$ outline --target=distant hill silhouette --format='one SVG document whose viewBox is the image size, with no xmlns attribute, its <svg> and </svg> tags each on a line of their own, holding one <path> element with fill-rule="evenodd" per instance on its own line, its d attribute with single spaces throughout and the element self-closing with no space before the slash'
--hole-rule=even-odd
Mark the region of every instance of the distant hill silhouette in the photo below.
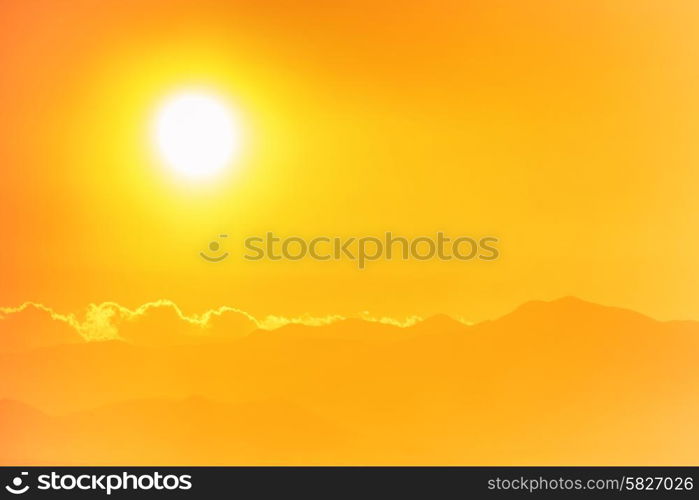
<svg viewBox="0 0 699 500">
<path fill-rule="evenodd" d="M 286 341 L 320 340 L 325 341 L 352 341 L 378 344 L 398 341 L 412 336 L 416 333 L 411 328 L 403 328 L 393 325 L 353 318 L 333 322 L 322 327 L 297 324 L 291 324 L 272 330 L 256 330 L 251 337 L 258 341 L 262 340 L 275 342 Z"/>
<path fill-rule="evenodd" d="M 243 315 L 235 312 L 226 312 L 218 316 L 213 317 L 205 327 L 186 322 L 179 317 L 174 309 L 166 307 L 149 310 L 144 315 L 130 319 L 119 321 L 118 326 L 119 336 L 126 341 L 138 345 L 161 347 L 167 345 L 182 345 L 233 340 L 249 333 L 258 328 L 253 322 Z"/>
<path fill-rule="evenodd" d="M 49 416 L 21 403 L 8 400 L 0 401 L 0 419 L 5 423 L 0 430 L 0 465 L 19 463 L 26 465 L 68 463 L 76 465 L 109 464 L 173 465 L 194 464 L 224 465 L 229 463 L 269 465 L 297 462 L 319 463 L 330 458 L 326 453 L 346 449 L 352 435 L 334 427 L 322 419 L 283 401 L 261 401 L 232 405 L 216 403 L 203 398 L 191 397 L 183 400 L 148 399 L 130 401 L 60 417 Z M 316 443 L 323 443 L 320 450 Z"/>
<path fill-rule="evenodd" d="M 0 314 L 0 352 L 13 352 L 47 346 L 85 342 L 79 333 L 67 323 L 52 319 L 47 312 L 31 307 L 17 314 L 11 314 L 4 317 Z"/>
<path fill-rule="evenodd" d="M 699 323 L 688 321 L 660 322 L 628 310 L 601 306 L 571 297 L 553 301 L 527 303 L 500 319 L 469 326 L 440 315 L 408 328 L 354 320 L 316 327 L 295 325 L 229 340 L 188 345 L 139 345 L 118 341 L 60 345 L 0 354 L 0 397 L 30 405 L 0 404 L 0 421 L 18 421 L 5 435 L 4 463 L 146 463 L 184 463 L 567 464 L 693 464 L 699 460 L 699 437 L 694 430 L 699 414 Z M 183 432 L 170 446 L 158 426 L 169 433 Z M 31 407 L 59 416 L 50 418 Z M 152 451 L 143 455 L 141 441 Z"/>
</svg>

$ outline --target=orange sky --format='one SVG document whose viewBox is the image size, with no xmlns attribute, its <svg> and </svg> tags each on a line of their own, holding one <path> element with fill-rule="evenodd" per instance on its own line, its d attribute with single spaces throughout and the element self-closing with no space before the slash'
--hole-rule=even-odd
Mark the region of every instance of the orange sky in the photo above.
<svg viewBox="0 0 699 500">
<path fill-rule="evenodd" d="M 659 318 L 699 318 L 693 285 L 699 281 L 699 240 L 693 215 L 699 212 L 697 181 L 699 98 L 699 5 L 691 1 L 554 2 L 468 2 L 336 3 L 313 1 L 240 2 L 122 1 L 8 1 L 0 18 L 0 157 L 3 166 L 0 187 L 0 306 L 13 306 L 32 299 L 64 312 L 80 309 L 90 302 L 115 301 L 130 307 L 165 297 L 189 312 L 228 304 L 256 314 L 350 314 L 362 311 L 399 317 L 443 312 L 475 320 L 499 316 L 524 301 L 570 295 L 635 309 Z M 273 231 L 282 235 L 376 235 L 388 230 L 408 236 L 436 233 L 498 235 L 502 258 L 495 262 L 376 262 L 361 272 L 349 262 L 248 262 L 242 259 L 242 237 Z M 211 183 L 182 183 L 154 155 L 149 129 L 157 103 L 174 92 L 194 85 L 227 96 L 242 118 L 245 140 L 242 156 L 230 172 Z M 229 233 L 232 257 L 219 265 L 206 264 L 197 255 L 216 234 Z"/>
</svg>

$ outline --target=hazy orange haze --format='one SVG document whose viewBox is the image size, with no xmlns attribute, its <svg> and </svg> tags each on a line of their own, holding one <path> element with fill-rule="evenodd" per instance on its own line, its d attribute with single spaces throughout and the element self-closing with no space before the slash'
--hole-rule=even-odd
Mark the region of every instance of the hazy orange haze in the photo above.
<svg viewBox="0 0 699 500">
<path fill-rule="evenodd" d="M 0 463 L 196 463 L 609 464 L 697 464 L 697 371 L 699 215 L 699 3 L 691 0 L 543 1 L 367 1 L 4 0 L 0 4 L 0 321 Z M 246 261 L 242 241 L 250 235 L 374 237 L 388 231 L 407 237 L 442 233 L 497 237 L 500 257 L 495 261 L 376 260 L 360 270 L 350 261 Z M 216 95 L 233 111 L 240 125 L 240 155 L 214 179 L 183 179 L 164 163 L 153 138 L 157 111 L 169 97 L 190 90 Z M 223 233 L 229 258 L 215 265 L 198 254 Z"/>
<path fill-rule="evenodd" d="M 0 128 L 2 244 L 0 303 L 10 307 L 32 299 L 69 313 L 94 302 L 116 301 L 132 307 L 160 298 L 172 299 L 190 313 L 229 304 L 257 314 L 354 314 L 365 309 L 379 316 L 448 313 L 474 320 L 497 317 L 526 300 L 571 295 L 636 309 L 660 318 L 699 318 L 692 285 L 699 280 L 695 257 L 699 248 L 692 214 L 697 212 L 697 59 L 698 8 L 694 2 L 508 2 L 403 2 L 400 6 L 370 2 L 153 2 L 3 2 L 0 97 L 4 116 Z M 431 234 L 439 230 L 457 234 L 494 234 L 502 239 L 502 259 L 494 265 L 431 262 L 377 263 L 361 274 L 352 264 L 255 262 L 241 260 L 240 237 L 269 231 L 289 235 Z M 244 153 L 233 172 L 211 185 L 183 185 L 157 159 L 149 133 L 155 108 L 166 95 L 191 86 L 213 89 L 233 102 L 244 125 Z M 232 234 L 235 258 L 221 266 L 207 266 L 196 253 L 221 231 Z"/>
</svg>

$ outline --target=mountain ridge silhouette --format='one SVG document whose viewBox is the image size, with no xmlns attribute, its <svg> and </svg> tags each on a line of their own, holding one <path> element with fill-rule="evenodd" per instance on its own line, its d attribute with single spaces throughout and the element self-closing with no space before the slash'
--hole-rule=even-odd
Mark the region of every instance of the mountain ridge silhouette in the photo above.
<svg viewBox="0 0 699 500">
<path fill-rule="evenodd" d="M 550 302 L 533 301 L 498 319 L 469 325 L 440 316 L 403 328 L 374 322 L 354 321 L 322 326 L 295 325 L 218 342 L 187 344 L 144 345 L 122 341 L 82 342 L 0 353 L 0 396 L 60 417 L 45 418 L 21 406 L 0 405 L 0 418 L 8 429 L 5 463 L 21 463 L 32 458 L 27 449 L 53 463 L 106 463 L 115 456 L 125 463 L 145 463 L 134 442 L 152 443 L 152 464 L 165 459 L 168 463 L 391 464 L 690 464 L 699 459 L 699 438 L 689 430 L 699 418 L 699 323 L 682 321 L 663 322 L 629 311 L 569 298 Z M 237 421 L 230 408 L 247 408 L 246 432 L 235 434 L 225 423 Z M 173 448 L 156 430 L 160 427 L 189 433 Z M 288 414 L 305 430 L 303 435 L 270 421 Z M 280 428 L 278 448 L 263 437 L 267 427 Z M 268 407 L 249 407 L 251 401 L 285 401 Z M 91 443 L 101 442 L 123 451 L 98 450 Z M 44 447 L 58 451 L 50 457 L 39 453 Z M 321 428 L 335 428 L 328 442 Z M 318 433 L 302 422 L 319 422 Z M 62 436 L 74 436 L 70 448 Z M 91 421 L 115 425 L 97 427 Z M 79 434 L 81 426 L 94 434 Z"/>
<path fill-rule="evenodd" d="M 169 307 L 147 309 L 138 316 L 117 322 L 120 331 L 118 338 L 108 338 L 89 341 L 121 340 L 136 344 L 158 347 L 166 344 L 181 345 L 212 342 L 226 342 L 252 336 L 263 337 L 270 331 L 279 336 L 325 336 L 349 340 L 356 337 L 356 329 L 373 330 L 377 335 L 376 341 L 391 341 L 403 339 L 407 332 L 438 330 L 464 331 L 466 327 L 504 321 L 514 318 L 519 322 L 524 317 L 534 318 L 538 315 L 558 316 L 570 320 L 574 317 L 590 315 L 599 316 L 601 311 L 639 319 L 657 320 L 626 308 L 601 305 L 570 296 L 548 301 L 536 300 L 525 302 L 510 312 L 498 318 L 467 325 L 445 314 L 432 315 L 408 326 L 399 326 L 386 322 L 356 318 L 343 318 L 323 324 L 305 324 L 293 322 L 273 329 L 260 328 L 244 315 L 233 310 L 214 315 L 205 326 L 200 326 L 181 319 L 179 309 L 173 310 Z M 27 308 L 13 315 L 0 316 L 0 352 L 17 351 L 70 343 L 87 342 L 64 322 L 52 318 L 52 314 L 41 309 Z M 695 320 L 670 320 L 662 323 L 695 324 Z M 170 301 L 163 301 L 169 306 Z"/>
</svg>

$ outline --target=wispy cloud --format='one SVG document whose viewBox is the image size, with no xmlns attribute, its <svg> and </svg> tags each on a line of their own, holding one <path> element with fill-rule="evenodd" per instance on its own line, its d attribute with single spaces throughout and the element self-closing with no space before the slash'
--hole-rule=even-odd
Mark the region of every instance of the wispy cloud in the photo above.
<svg viewBox="0 0 699 500">
<path fill-rule="evenodd" d="M 421 316 L 412 316 L 402 319 L 384 316 L 375 316 L 366 311 L 350 316 L 337 315 L 315 316 L 308 314 L 292 317 L 276 315 L 268 315 L 260 319 L 247 312 L 237 308 L 226 306 L 210 309 L 200 314 L 185 314 L 177 304 L 169 300 L 162 299 L 145 303 L 134 309 L 130 309 L 115 302 L 105 302 L 98 304 L 89 304 L 83 316 L 72 313 L 59 313 L 50 307 L 40 303 L 29 301 L 15 307 L 0 307 L 0 321 L 31 308 L 45 313 L 53 320 L 65 323 L 71 327 L 86 341 L 99 340 L 121 339 L 120 326 L 127 322 L 137 320 L 155 309 L 169 309 L 186 325 L 197 327 L 204 329 L 210 327 L 215 320 L 227 313 L 239 315 L 252 324 L 254 328 L 272 330 L 291 324 L 311 326 L 321 326 L 352 318 L 357 318 L 366 321 L 392 325 L 399 327 L 409 327 L 423 320 Z"/>
</svg>

